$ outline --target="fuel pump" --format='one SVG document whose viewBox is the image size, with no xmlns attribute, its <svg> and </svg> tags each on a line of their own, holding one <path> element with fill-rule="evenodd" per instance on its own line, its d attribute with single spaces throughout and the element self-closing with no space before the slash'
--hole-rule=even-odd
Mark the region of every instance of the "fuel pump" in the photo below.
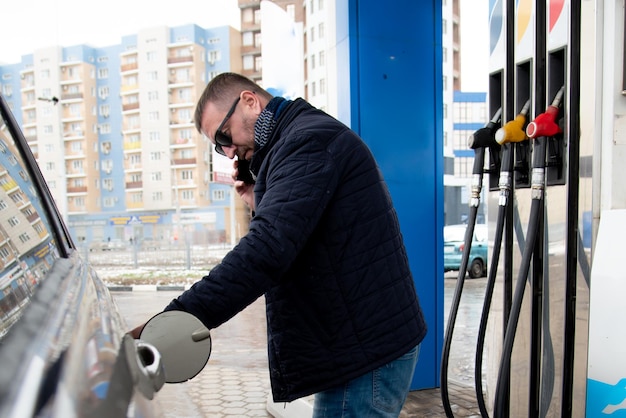
<svg viewBox="0 0 626 418">
<path fill-rule="evenodd" d="M 506 211 L 512 186 L 513 155 L 514 149 L 512 145 L 529 139 L 524 129 L 530 104 L 529 99 L 518 115 L 495 132 L 495 140 L 502 147 L 501 166 L 499 184 L 498 216 L 495 231 L 493 249 L 488 277 L 485 292 L 485 296 L 478 333 L 475 360 L 475 385 L 477 400 L 482 417 L 489 417 L 484 398 L 482 386 L 482 375 L 483 353 L 487 326 L 500 255 Z"/>
<path fill-rule="evenodd" d="M 482 190 L 484 161 L 486 147 L 497 150 L 499 146 L 495 140 L 494 135 L 500 123 L 501 115 L 501 107 L 488 123 L 469 137 L 468 144 L 475 152 L 472 174 L 472 182 L 469 217 L 464 239 L 464 247 L 456 286 L 449 315 L 441 362 L 441 394 L 443 404 L 447 417 L 453 417 L 448 392 L 448 365 L 450 350 L 454 327 L 461 297 L 471 248 L 478 208 L 480 204 L 480 195 Z"/>
<path fill-rule="evenodd" d="M 508 416 L 504 409 L 505 398 L 506 394 L 504 390 L 505 384 L 509 379 L 510 370 L 507 366 L 511 360 L 512 351 L 525 288 L 539 230 L 539 223 L 543 216 L 543 203 L 545 187 L 546 150 L 548 138 L 563 132 L 556 121 L 565 87 L 561 87 L 557 93 L 552 103 L 544 113 L 537 116 L 533 122 L 529 123 L 526 133 L 530 139 L 534 139 L 531 190 L 532 199 L 526 240 L 519 271 L 509 320 L 507 324 L 496 388 L 494 414 L 496 418 Z M 531 369 L 535 369 L 536 365 L 531 365 Z M 531 379 L 531 385 L 536 384 Z M 531 392 L 536 389 L 531 387 Z"/>
</svg>

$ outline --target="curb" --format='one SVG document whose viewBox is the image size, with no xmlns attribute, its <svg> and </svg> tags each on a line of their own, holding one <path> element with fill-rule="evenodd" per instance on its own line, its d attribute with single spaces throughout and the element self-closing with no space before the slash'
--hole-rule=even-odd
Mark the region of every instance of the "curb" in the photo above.
<svg viewBox="0 0 626 418">
<path fill-rule="evenodd" d="M 107 285 L 108 290 L 114 292 L 120 292 L 135 291 L 139 292 L 146 291 L 184 291 L 190 288 L 192 285 L 134 285 L 130 286 L 118 285 Z"/>
</svg>

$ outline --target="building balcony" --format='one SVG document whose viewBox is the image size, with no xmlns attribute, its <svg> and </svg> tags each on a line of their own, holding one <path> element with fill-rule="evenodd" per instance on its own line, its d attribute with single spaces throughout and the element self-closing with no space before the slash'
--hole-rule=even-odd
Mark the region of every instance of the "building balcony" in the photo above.
<svg viewBox="0 0 626 418">
<path fill-rule="evenodd" d="M 131 85 L 122 85 L 121 88 L 121 93 L 127 93 L 131 91 L 134 91 L 139 90 L 139 86 L 138 84 L 135 84 Z"/>
<path fill-rule="evenodd" d="M 183 165 L 193 165 L 197 164 L 197 159 L 195 158 L 182 158 L 180 159 L 173 159 L 172 162 L 174 166 Z"/>
<path fill-rule="evenodd" d="M 121 65 L 120 70 L 122 72 L 126 72 L 133 71 L 138 69 L 138 63 L 134 62 L 136 63 L 131 63 L 123 64 Z"/>
<path fill-rule="evenodd" d="M 195 146 L 194 142 L 193 144 L 193 139 L 189 138 L 176 138 L 171 141 L 171 145 L 174 146 L 179 146 L 183 145 L 188 146 Z"/>
<path fill-rule="evenodd" d="M 190 56 L 170 57 L 168 59 L 168 64 L 183 63 L 189 62 L 193 62 L 194 59 L 192 55 L 188 55 Z"/>
<path fill-rule="evenodd" d="M 61 100 L 70 100 L 83 99 L 83 93 L 81 92 L 77 93 L 73 93 L 63 94 L 61 96 Z"/>
<path fill-rule="evenodd" d="M 87 193 L 88 190 L 86 186 L 75 186 L 73 187 L 68 187 L 67 189 L 67 193 Z"/>
<path fill-rule="evenodd" d="M 31 223 L 35 222 L 36 221 L 41 218 L 37 212 L 35 212 L 31 214 L 27 216 L 26 215 L 26 219 Z"/>
<path fill-rule="evenodd" d="M 143 187 L 143 182 L 141 181 L 135 181 L 133 182 L 127 182 L 124 186 L 128 189 L 138 189 Z"/>
<path fill-rule="evenodd" d="M 124 104 L 122 105 L 122 109 L 123 111 L 127 111 L 139 109 L 140 106 L 139 103 L 130 103 L 128 104 Z"/>
<path fill-rule="evenodd" d="M 141 149 L 141 141 L 129 142 L 125 141 L 123 145 L 123 150 L 136 150 Z"/>
</svg>

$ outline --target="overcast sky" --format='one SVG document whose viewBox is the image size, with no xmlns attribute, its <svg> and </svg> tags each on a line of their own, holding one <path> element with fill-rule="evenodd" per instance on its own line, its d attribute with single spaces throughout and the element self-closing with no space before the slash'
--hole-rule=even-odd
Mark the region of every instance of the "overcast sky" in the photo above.
<svg viewBox="0 0 626 418">
<path fill-rule="evenodd" d="M 9 64 L 20 63 L 22 55 L 33 53 L 35 49 L 58 45 L 64 47 L 83 44 L 99 47 L 120 44 L 122 36 L 136 34 L 139 30 L 160 25 L 173 27 L 193 23 L 205 28 L 226 25 L 230 25 L 238 29 L 240 25 L 240 17 L 237 0 L 177 0 L 167 3 L 144 0 L 109 0 L 102 2 L 83 0 L 13 0 L 4 2 L 2 9 L 2 23 L 0 27 L 0 63 Z M 487 91 L 488 51 L 488 0 L 461 1 L 461 49 L 462 91 Z"/>
<path fill-rule="evenodd" d="M 489 52 L 489 4 L 488 0 L 473 0 L 469 1 L 465 0 L 460 2 L 460 17 L 461 67 L 461 90 L 468 92 L 485 92 L 488 90 Z"/>
<path fill-rule="evenodd" d="M 176 0 L 169 2 L 163 2 L 143 0 L 109 0 L 102 2 L 83 0 L 9 0 L 2 3 L 2 23 L 0 29 L 0 63 L 11 64 L 20 62 L 23 55 L 32 53 L 35 49 L 58 45 L 64 47 L 82 44 L 86 44 L 96 47 L 115 45 L 121 43 L 122 36 L 135 34 L 142 29 L 162 25 L 173 27 L 193 23 L 205 28 L 230 25 L 238 29 L 240 25 L 239 11 L 236 0 Z"/>
</svg>

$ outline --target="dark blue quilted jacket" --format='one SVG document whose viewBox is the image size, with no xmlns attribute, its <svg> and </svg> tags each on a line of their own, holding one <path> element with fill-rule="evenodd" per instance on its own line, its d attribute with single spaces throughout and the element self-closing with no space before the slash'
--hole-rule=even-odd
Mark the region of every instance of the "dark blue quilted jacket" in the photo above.
<svg viewBox="0 0 626 418">
<path fill-rule="evenodd" d="M 217 327 L 264 294 L 266 298 L 269 365 L 274 401 L 289 401 L 336 386 L 393 360 L 421 342 L 426 333 L 426 326 L 416 294 L 396 214 L 383 178 L 367 146 L 355 133 L 333 118 L 298 99 L 283 109 L 263 155 L 255 154 L 251 164 L 257 175 L 255 188 L 256 210 L 247 235 L 210 273 L 166 308 L 185 310 L 195 315 L 210 328 Z"/>
</svg>

